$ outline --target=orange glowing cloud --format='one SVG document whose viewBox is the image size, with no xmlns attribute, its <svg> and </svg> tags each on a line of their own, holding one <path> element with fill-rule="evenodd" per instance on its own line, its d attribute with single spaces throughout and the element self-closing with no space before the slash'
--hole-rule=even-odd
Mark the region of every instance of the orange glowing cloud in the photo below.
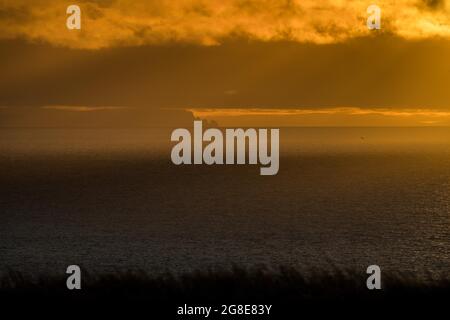
<svg viewBox="0 0 450 320">
<path fill-rule="evenodd" d="M 258 0 L 125 0 L 120 1 L 108 0 L 99 1 L 83 0 L 76 1 L 44 0 L 30 2 L 26 0 L 3 0 L 0 4 L 0 39 L 24 38 L 34 41 L 43 41 L 58 46 L 77 48 L 95 49 L 116 46 L 135 46 L 173 42 L 184 42 L 205 45 L 217 45 L 226 38 L 240 36 L 262 41 L 285 40 L 318 43 L 331 43 L 371 34 L 366 25 L 367 9 L 373 2 L 361 0 L 346 1 L 342 0 Z M 393 34 L 410 39 L 420 39 L 434 37 L 450 38 L 450 1 L 392 0 L 379 0 L 375 2 L 382 10 L 382 32 Z M 78 31 L 70 31 L 65 28 L 66 7 L 76 2 L 82 10 L 82 29 Z"/>
<path fill-rule="evenodd" d="M 65 111 L 78 112 L 91 112 L 100 111 L 117 110 L 128 109 L 125 107 L 119 107 L 109 106 L 97 107 L 77 106 L 44 106 L 46 107 L 42 107 L 42 109 L 57 110 Z"/>
<path fill-rule="evenodd" d="M 322 108 L 314 109 L 284 108 L 276 109 L 254 108 L 195 108 L 187 109 L 197 118 L 214 121 L 223 126 L 256 126 L 262 125 L 277 126 L 416 126 L 439 125 L 450 125 L 450 111 L 445 110 L 423 109 L 410 109 L 364 108 L 343 107 L 339 108 Z"/>
</svg>

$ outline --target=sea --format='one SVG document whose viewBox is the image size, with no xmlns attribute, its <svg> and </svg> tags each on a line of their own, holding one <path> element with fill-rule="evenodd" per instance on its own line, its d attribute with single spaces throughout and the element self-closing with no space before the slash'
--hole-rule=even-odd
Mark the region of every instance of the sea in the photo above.
<svg viewBox="0 0 450 320">
<path fill-rule="evenodd" d="M 420 128 L 280 128 L 280 169 L 276 176 L 260 176 L 259 165 L 175 165 L 171 162 L 170 151 L 173 145 L 168 128 L 119 129 L 115 128 L 0 128 L 0 272 L 11 270 L 26 274 L 64 274 L 68 265 L 76 265 L 95 273 L 121 272 L 139 270 L 157 274 L 169 272 L 179 274 L 196 270 L 226 269 L 236 267 L 250 268 L 264 266 L 270 268 L 287 267 L 323 270 L 333 268 L 359 270 L 364 273 L 368 265 L 379 265 L 382 270 L 423 275 L 449 275 L 450 265 L 450 127 L 424 127 Z"/>
</svg>

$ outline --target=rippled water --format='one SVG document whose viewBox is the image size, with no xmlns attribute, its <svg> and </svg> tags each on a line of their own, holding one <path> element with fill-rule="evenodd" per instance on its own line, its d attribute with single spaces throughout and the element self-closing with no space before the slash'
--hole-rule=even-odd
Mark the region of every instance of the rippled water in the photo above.
<svg viewBox="0 0 450 320">
<path fill-rule="evenodd" d="M 175 166 L 171 164 L 169 134 L 163 130 L 122 130 L 0 129 L 0 267 L 29 272 L 62 272 L 68 264 L 77 264 L 95 271 L 108 271 L 138 268 L 156 272 L 170 270 L 175 272 L 236 264 L 250 266 L 259 264 L 299 266 L 325 268 L 331 265 L 361 268 L 370 264 L 377 264 L 388 270 L 448 273 L 450 262 L 450 128 L 396 129 L 281 129 L 280 174 L 271 177 L 259 175 L 259 166 Z"/>
</svg>

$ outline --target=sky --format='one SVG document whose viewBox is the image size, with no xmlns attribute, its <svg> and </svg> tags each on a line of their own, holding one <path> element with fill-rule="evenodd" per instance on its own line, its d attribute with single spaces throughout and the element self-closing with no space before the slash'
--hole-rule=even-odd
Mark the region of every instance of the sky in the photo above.
<svg viewBox="0 0 450 320">
<path fill-rule="evenodd" d="M 0 7 L 0 126 L 63 126 L 67 125 L 152 126 L 164 124 L 175 126 L 191 122 L 194 117 L 216 121 L 219 125 L 320 126 L 383 126 L 450 125 L 450 1 L 438 0 L 347 1 L 279 0 L 167 0 L 150 1 L 102 0 L 98 1 L 2 0 Z M 66 30 L 66 7 L 71 4 L 78 4 L 82 12 L 82 30 Z M 367 7 L 375 2 L 382 10 L 381 30 L 367 30 Z"/>
</svg>

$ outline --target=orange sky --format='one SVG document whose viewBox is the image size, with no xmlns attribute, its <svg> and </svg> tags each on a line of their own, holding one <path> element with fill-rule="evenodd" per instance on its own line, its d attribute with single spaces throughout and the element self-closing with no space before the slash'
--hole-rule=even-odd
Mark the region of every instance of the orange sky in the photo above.
<svg viewBox="0 0 450 320">
<path fill-rule="evenodd" d="M 82 31 L 70 31 L 65 28 L 66 7 L 74 1 L 41 0 L 32 2 L 21 0 L 5 0 L 0 3 L 0 126 L 34 122 L 59 125 L 73 124 L 75 120 L 81 123 L 115 123 L 121 119 L 126 126 L 166 123 L 170 125 L 198 117 L 216 121 L 221 125 L 316 126 L 412 126 L 449 125 L 450 99 L 450 0 L 375 0 L 382 10 L 382 31 L 369 31 L 366 26 L 367 8 L 374 1 L 312 0 L 184 0 L 130 1 L 124 0 L 78 1 L 82 11 Z"/>
</svg>

